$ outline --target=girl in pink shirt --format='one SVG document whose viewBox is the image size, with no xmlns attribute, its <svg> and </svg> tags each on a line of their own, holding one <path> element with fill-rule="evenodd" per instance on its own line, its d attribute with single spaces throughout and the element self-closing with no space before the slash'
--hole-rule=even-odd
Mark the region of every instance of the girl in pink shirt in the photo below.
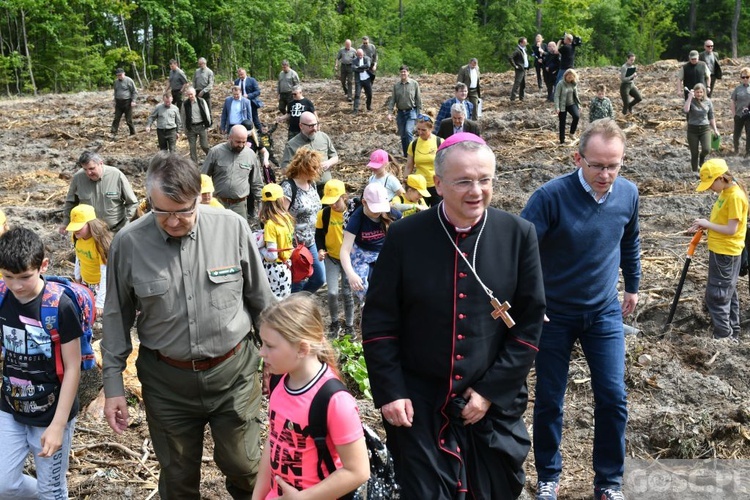
<svg viewBox="0 0 750 500">
<path fill-rule="evenodd" d="M 262 454 L 253 500 L 284 498 L 324 499 L 339 498 L 354 490 L 369 478 L 369 462 L 361 423 L 355 399 L 346 391 L 337 392 L 330 398 L 327 416 L 327 444 L 337 468 L 322 481 L 318 475 L 318 457 L 313 439 L 304 432 L 308 425 L 310 405 L 314 396 L 326 381 L 339 375 L 334 351 L 326 338 L 323 319 L 314 298 L 310 294 L 297 293 L 267 308 L 261 315 L 260 334 L 263 344 L 259 353 L 271 373 L 283 375 L 282 380 L 271 393 L 268 412 L 269 423 L 268 438 Z"/>
</svg>

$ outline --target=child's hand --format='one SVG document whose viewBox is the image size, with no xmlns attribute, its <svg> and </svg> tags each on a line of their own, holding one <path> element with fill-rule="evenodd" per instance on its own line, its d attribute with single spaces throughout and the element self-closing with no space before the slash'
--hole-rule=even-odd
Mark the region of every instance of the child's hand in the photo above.
<svg viewBox="0 0 750 500">
<path fill-rule="evenodd" d="M 49 425 L 42 435 L 40 442 L 42 450 L 39 454 L 40 457 L 46 458 L 50 457 L 61 448 L 65 426 L 57 424 L 53 423 Z"/>
<path fill-rule="evenodd" d="M 360 291 L 364 290 L 364 288 L 363 283 L 361 279 L 358 275 L 354 274 L 353 276 L 348 277 L 351 289 L 354 291 Z"/>
<path fill-rule="evenodd" d="M 693 233 L 697 232 L 699 230 L 704 228 L 708 228 L 709 221 L 708 220 L 703 218 L 698 218 L 700 219 L 695 219 L 693 223 L 689 229 L 688 228 L 688 232 Z"/>
<path fill-rule="evenodd" d="M 281 496 L 277 497 L 280 500 L 291 500 L 295 499 L 300 498 L 301 492 L 296 489 L 292 486 L 285 482 L 280 476 L 276 476 L 275 480 L 281 490 L 282 494 Z"/>
<path fill-rule="evenodd" d="M 324 261 L 328 253 L 327 251 L 320 249 L 322 250 L 318 250 L 318 260 L 320 261 Z"/>
<path fill-rule="evenodd" d="M 429 209 L 430 207 L 426 205 L 417 204 L 415 205 L 418 210 L 421 211 Z"/>
</svg>

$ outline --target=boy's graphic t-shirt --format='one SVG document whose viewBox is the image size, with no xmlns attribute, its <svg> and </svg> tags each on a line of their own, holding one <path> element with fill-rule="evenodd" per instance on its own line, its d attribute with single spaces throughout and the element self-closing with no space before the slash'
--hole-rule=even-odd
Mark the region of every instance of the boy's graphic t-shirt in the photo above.
<svg viewBox="0 0 750 500">
<path fill-rule="evenodd" d="M 282 494 L 274 478 L 278 475 L 286 482 L 299 490 L 304 490 L 320 482 L 317 472 L 317 451 L 312 438 L 304 435 L 302 431 L 308 426 L 309 409 L 314 396 L 328 379 L 335 378 L 335 374 L 324 364 L 316 376 L 303 388 L 296 390 L 291 390 L 286 387 L 286 377 L 279 383 L 270 396 L 268 415 L 269 425 L 269 440 L 271 468 L 271 488 L 265 499 L 276 498 Z M 345 390 L 334 394 L 329 401 L 327 419 L 327 444 L 337 468 L 341 467 L 341 460 L 334 446 L 351 443 L 363 437 L 363 429 L 354 397 Z"/>
<path fill-rule="evenodd" d="M 12 414 L 17 422 L 27 425 L 45 427 L 51 423 L 58 403 L 60 387 L 60 382 L 56 373 L 56 360 L 51 337 L 44 328 L 40 318 L 40 310 L 43 292 L 30 302 L 22 305 L 9 290 L 0 310 L 0 326 L 5 357 L 3 367 L 3 377 L 0 402 L 0 410 Z M 75 341 L 82 336 L 82 329 L 78 320 L 76 310 L 70 298 L 63 294 L 60 300 L 58 311 L 58 323 L 62 343 Z M 72 419 L 78 413 L 78 402 L 77 397 L 72 407 L 68 420 Z"/>
</svg>

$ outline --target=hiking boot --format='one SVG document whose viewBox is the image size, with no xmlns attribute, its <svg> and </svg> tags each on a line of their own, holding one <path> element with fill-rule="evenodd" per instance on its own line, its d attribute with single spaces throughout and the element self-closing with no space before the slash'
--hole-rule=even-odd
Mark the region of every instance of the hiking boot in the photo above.
<svg viewBox="0 0 750 500">
<path fill-rule="evenodd" d="M 353 338 L 355 335 L 355 330 L 353 325 L 345 325 L 343 328 L 343 335 L 348 335 Z"/>
<path fill-rule="evenodd" d="M 537 491 L 536 500 L 557 500 L 557 497 L 559 489 L 559 481 L 537 481 Z"/>
<path fill-rule="evenodd" d="M 594 492 L 594 500 L 625 500 L 625 497 L 620 488 L 605 488 L 595 487 Z"/>
<path fill-rule="evenodd" d="M 341 332 L 341 326 L 339 322 L 340 321 L 332 321 L 329 327 L 329 335 L 328 333 L 329 338 L 334 339 L 338 337 Z"/>
</svg>

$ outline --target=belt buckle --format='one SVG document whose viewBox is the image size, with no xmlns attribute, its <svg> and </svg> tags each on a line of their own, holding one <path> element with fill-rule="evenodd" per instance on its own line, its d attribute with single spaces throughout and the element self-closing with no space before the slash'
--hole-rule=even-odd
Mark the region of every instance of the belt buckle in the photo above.
<svg viewBox="0 0 750 500">
<path fill-rule="evenodd" d="M 196 363 L 200 363 L 206 360 L 199 360 L 191 359 L 192 370 L 193 372 L 197 372 L 204 371 L 202 370 L 196 366 Z"/>
</svg>

